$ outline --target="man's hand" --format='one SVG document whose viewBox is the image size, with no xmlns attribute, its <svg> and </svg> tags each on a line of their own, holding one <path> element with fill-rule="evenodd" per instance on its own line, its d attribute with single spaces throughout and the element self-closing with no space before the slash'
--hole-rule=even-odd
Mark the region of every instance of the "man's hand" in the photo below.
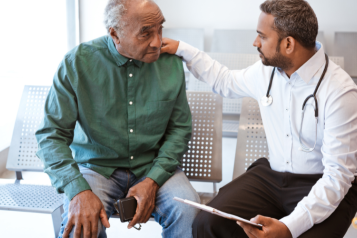
<svg viewBox="0 0 357 238">
<path fill-rule="evenodd" d="M 292 238 L 290 231 L 286 225 L 278 220 L 271 218 L 258 215 L 250 220 L 251 222 L 263 225 L 262 230 L 260 230 L 256 227 L 243 222 L 237 222 L 244 230 L 246 234 L 247 234 L 249 238 Z"/>
<path fill-rule="evenodd" d="M 145 223 L 149 220 L 152 213 L 155 207 L 155 204 L 156 194 L 159 188 L 158 184 L 150 178 L 146 178 L 146 179 L 134 186 L 130 188 L 127 197 L 134 197 L 137 201 L 137 206 L 136 213 L 133 219 L 129 224 L 128 227 L 129 229 L 136 225 L 138 223 Z"/>
<path fill-rule="evenodd" d="M 161 54 L 163 53 L 174 54 L 176 53 L 179 46 L 179 41 L 174 40 L 167 38 L 162 38 L 162 43 Z"/>
<path fill-rule="evenodd" d="M 69 219 L 63 234 L 63 238 L 68 238 L 71 231 L 74 225 L 74 238 L 81 238 L 82 227 L 83 229 L 83 238 L 96 238 L 98 231 L 98 218 L 100 218 L 102 223 L 106 228 L 110 227 L 106 213 L 103 205 L 99 198 L 90 190 L 86 190 L 78 194 L 71 200 L 68 213 L 69 215 Z"/>
</svg>

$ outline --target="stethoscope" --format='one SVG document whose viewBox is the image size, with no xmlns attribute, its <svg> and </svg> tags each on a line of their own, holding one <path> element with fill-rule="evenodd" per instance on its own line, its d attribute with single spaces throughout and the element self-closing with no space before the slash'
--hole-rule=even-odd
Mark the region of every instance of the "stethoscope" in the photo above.
<svg viewBox="0 0 357 238">
<path fill-rule="evenodd" d="M 300 150 L 306 152 L 311 152 L 315 149 L 317 141 L 317 134 L 318 114 L 318 104 L 316 96 L 316 94 L 325 75 L 328 68 L 329 63 L 329 59 L 327 55 L 325 54 L 326 63 L 325 66 L 324 70 L 321 76 L 313 94 L 308 96 L 305 100 L 302 107 L 302 113 L 300 130 L 299 132 Z M 311 148 L 303 144 L 302 139 L 302 131 L 304 115 L 306 108 L 306 104 L 310 98 L 314 98 L 316 109 L 314 106 L 315 118 L 316 121 L 315 126 L 316 132 L 315 137 L 315 141 L 314 146 Z M 271 95 L 270 96 L 270 92 L 272 85 L 276 68 L 274 68 L 272 73 L 271 76 L 266 96 L 261 97 L 261 104 L 266 107 L 271 105 L 273 103 L 273 99 Z"/>
</svg>

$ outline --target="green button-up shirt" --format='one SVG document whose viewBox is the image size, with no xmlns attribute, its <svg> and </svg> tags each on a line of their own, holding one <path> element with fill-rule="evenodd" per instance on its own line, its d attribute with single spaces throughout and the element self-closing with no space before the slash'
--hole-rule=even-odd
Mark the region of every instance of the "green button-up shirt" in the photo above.
<svg viewBox="0 0 357 238">
<path fill-rule="evenodd" d="M 106 36 L 80 45 L 68 53 L 61 63 L 54 77 L 53 84 L 45 103 L 45 115 L 42 123 L 36 134 L 39 147 L 37 155 L 45 165 L 44 170 L 49 176 L 53 185 L 59 193 L 65 193 L 70 200 L 80 192 L 91 188 L 79 171 L 78 164 L 91 169 L 108 178 L 118 168 L 126 168 L 135 174 L 137 178 L 146 176 L 157 182 L 161 187 L 173 174 L 180 162 L 181 157 L 187 150 L 187 144 L 191 135 L 191 115 L 186 96 L 184 71 L 181 60 L 176 56 L 164 54 L 155 62 L 150 64 L 126 58 L 118 53 L 111 38 Z"/>
</svg>

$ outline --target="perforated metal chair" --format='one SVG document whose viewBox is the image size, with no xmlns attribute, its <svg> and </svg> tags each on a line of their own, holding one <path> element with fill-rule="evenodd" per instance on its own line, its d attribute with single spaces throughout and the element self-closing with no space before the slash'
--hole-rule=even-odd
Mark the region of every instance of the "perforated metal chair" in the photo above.
<svg viewBox="0 0 357 238">
<path fill-rule="evenodd" d="M 357 32 L 336 32 L 335 34 L 334 55 L 343 56 L 345 59 L 345 69 L 348 74 L 352 77 L 357 77 Z"/>
<path fill-rule="evenodd" d="M 259 106 L 258 102 L 255 99 L 246 97 L 248 98 L 243 98 L 242 104 L 242 108 L 240 117 L 240 121 L 237 140 L 236 154 L 233 175 L 233 179 L 238 177 L 245 172 L 250 165 L 255 161 L 260 158 L 264 157 L 269 159 L 269 151 L 268 147 L 263 123 L 262 122 Z M 343 69 L 344 67 L 344 57 L 329 57 L 331 61 L 332 61 L 338 65 Z"/>
<path fill-rule="evenodd" d="M 192 134 L 191 139 L 189 142 L 189 149 L 182 159 L 182 169 L 190 181 L 211 182 L 213 183 L 213 193 L 198 193 L 202 204 L 206 204 L 217 195 L 216 183 L 222 181 L 222 98 L 214 93 L 208 92 L 197 92 L 187 91 L 187 97 L 192 116 Z M 119 218 L 119 214 L 114 214 L 111 218 Z"/>
<path fill-rule="evenodd" d="M 223 29 L 216 29 L 214 31 L 211 49 L 211 52 L 227 53 L 250 54 L 257 54 L 257 48 L 253 47 L 253 43 L 258 35 L 257 30 L 243 30 L 235 29 L 231 30 Z M 317 40 L 325 46 L 324 32 L 318 32 Z"/>
<path fill-rule="evenodd" d="M 220 53 L 208 53 L 211 58 L 216 60 L 223 65 L 227 66 L 231 70 L 237 70 L 247 68 L 255 63 L 260 60 L 259 55 L 257 54 L 242 54 Z M 231 115 L 239 117 L 241 110 L 242 99 L 231 99 L 223 98 L 223 114 L 226 115 L 231 116 Z M 228 119 L 223 121 L 223 136 L 230 137 L 236 137 L 237 135 L 239 125 L 239 121 L 237 120 Z M 188 89 L 194 91 L 211 91 L 211 87 L 207 84 L 195 79 L 193 75 L 192 75 Z M 234 119 L 238 117 L 230 117 Z"/>
<path fill-rule="evenodd" d="M 6 166 L 8 170 L 16 171 L 16 180 L 6 179 L 0 180 L 0 210 L 5 210 L 27 212 L 51 214 L 52 216 L 54 231 L 56 236 L 60 229 L 62 218 L 61 219 L 62 210 L 63 196 L 57 194 L 54 188 L 48 185 L 44 185 L 40 182 L 26 181 L 22 180 L 22 171 L 43 172 L 43 164 L 35 155 L 37 151 L 37 142 L 34 134 L 43 117 L 43 111 L 44 103 L 50 87 L 42 86 L 25 86 L 18 111 Z"/>
</svg>

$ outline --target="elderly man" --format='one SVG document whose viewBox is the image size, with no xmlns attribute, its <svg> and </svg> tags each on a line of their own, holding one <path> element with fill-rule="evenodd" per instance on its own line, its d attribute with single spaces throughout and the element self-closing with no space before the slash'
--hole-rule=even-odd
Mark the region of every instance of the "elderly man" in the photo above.
<svg viewBox="0 0 357 238">
<path fill-rule="evenodd" d="M 129 229 L 138 223 L 146 223 L 152 214 L 163 228 L 162 237 L 192 237 L 191 225 L 198 211 L 172 200 L 176 196 L 199 202 L 199 197 L 182 171 L 178 168 L 182 155 L 186 152 L 191 133 L 191 116 L 186 96 L 184 74 L 182 62 L 177 56 L 160 55 L 164 17 L 160 9 L 152 0 L 110 0 L 105 11 L 105 21 L 108 35 L 80 45 L 68 53 L 61 63 L 54 77 L 53 84 L 45 105 L 45 119 L 36 134 L 39 145 L 38 155 L 44 163 L 46 172 L 59 193 L 65 193 L 63 222 L 59 237 L 92 237 L 106 237 L 105 228 L 110 227 L 108 219 L 114 212 L 113 204 L 115 200 L 127 197 L 135 197 L 138 203 L 136 214 L 128 226 Z"/>
<path fill-rule="evenodd" d="M 214 91 L 225 97 L 233 98 L 244 97 L 252 97 L 258 101 L 269 147 L 270 159 L 260 158 L 248 168 L 247 172 L 221 189 L 218 195 L 209 205 L 226 212 L 235 214 L 263 225 L 261 230 L 240 221 L 239 226 L 233 221 L 203 212 L 199 213 L 193 225 L 194 237 L 210 238 L 219 237 L 227 238 L 231 237 L 268 238 L 272 237 L 289 238 L 343 237 L 346 232 L 357 209 L 356 155 L 357 151 L 357 87 L 348 74 L 325 56 L 324 48 L 316 39 L 318 31 L 318 23 L 316 15 L 310 5 L 305 0 L 266 0 L 260 7 L 262 12 L 258 21 L 257 36 L 253 44 L 259 52 L 262 60 L 247 69 L 232 71 L 212 59 L 206 54 L 182 42 L 167 40 L 167 46 L 162 48 L 162 52 L 175 53 L 186 61 L 188 67 L 198 79 L 208 83 Z M 302 107 L 306 113 L 301 117 Z"/>
</svg>

